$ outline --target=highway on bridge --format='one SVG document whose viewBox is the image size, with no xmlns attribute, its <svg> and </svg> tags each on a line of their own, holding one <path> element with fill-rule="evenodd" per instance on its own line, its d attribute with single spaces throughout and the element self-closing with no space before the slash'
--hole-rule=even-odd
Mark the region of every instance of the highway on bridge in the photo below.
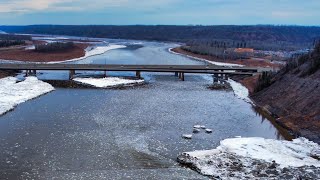
<svg viewBox="0 0 320 180">
<path fill-rule="evenodd" d="M 66 70 L 70 71 L 70 77 L 75 74 L 75 71 L 134 71 L 140 79 L 140 72 L 172 72 L 177 74 L 184 81 L 184 74 L 187 73 L 213 74 L 218 75 L 253 75 L 259 71 L 255 68 L 241 67 L 229 67 L 210 65 L 119 65 L 111 64 L 113 65 L 107 64 L 51 64 L 29 63 L 6 63 L 4 64 L 0 64 L 0 70 L 23 70 L 36 72 L 38 70 Z"/>
</svg>

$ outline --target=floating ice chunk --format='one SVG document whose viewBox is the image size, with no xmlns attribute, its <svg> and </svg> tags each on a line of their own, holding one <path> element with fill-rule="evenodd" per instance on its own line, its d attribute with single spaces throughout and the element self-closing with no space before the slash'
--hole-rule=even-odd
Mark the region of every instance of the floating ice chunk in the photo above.
<svg viewBox="0 0 320 180">
<path fill-rule="evenodd" d="M 121 85 L 125 85 L 134 84 L 142 83 L 145 81 L 143 80 L 136 80 L 126 79 L 115 77 L 108 77 L 104 78 L 75 78 L 73 79 L 74 81 L 82 83 L 91 85 L 97 87 L 101 88 L 112 87 Z"/>
<path fill-rule="evenodd" d="M 212 133 L 214 131 L 211 129 L 207 129 L 209 128 L 205 129 L 206 133 Z"/>
<path fill-rule="evenodd" d="M 184 134 L 181 136 L 185 139 L 192 139 L 192 135 L 190 134 Z"/>
<path fill-rule="evenodd" d="M 200 129 L 194 128 L 193 129 L 193 133 L 200 133 Z"/>
<path fill-rule="evenodd" d="M 206 127 L 207 126 L 201 125 L 201 129 L 205 129 Z"/>
<path fill-rule="evenodd" d="M 200 129 L 201 127 L 201 125 L 194 125 L 193 128 L 195 128 Z"/>
</svg>

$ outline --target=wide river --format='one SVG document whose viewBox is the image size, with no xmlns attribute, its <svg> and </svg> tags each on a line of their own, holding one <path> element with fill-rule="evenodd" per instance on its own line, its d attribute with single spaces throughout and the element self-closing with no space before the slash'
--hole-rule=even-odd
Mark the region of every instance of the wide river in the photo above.
<svg viewBox="0 0 320 180">
<path fill-rule="evenodd" d="M 85 89 L 57 88 L 53 92 L 19 105 L 12 111 L 0 117 L 0 179 L 207 179 L 189 168 L 181 167 L 176 161 L 177 155 L 182 152 L 187 151 L 210 149 L 217 147 L 222 139 L 238 136 L 249 137 L 260 137 L 276 139 L 282 139 L 283 135 L 272 123 L 255 111 L 252 105 L 236 97 L 232 91 L 214 91 L 207 88 L 212 82 L 212 78 L 207 75 L 186 75 L 186 81 L 181 81 L 172 74 L 145 73 L 141 74 L 148 82 L 144 86 L 120 90 L 114 89 Z M 169 53 L 168 48 L 176 45 L 168 43 L 142 42 L 144 47 L 138 49 L 130 48 L 112 50 L 104 54 L 88 58 L 75 63 L 142 64 L 204 64 L 199 61 Z M 181 134 L 190 134 L 194 124 L 204 125 L 214 130 L 212 134 L 201 133 L 195 134 L 192 140 L 181 139 Z M 44 72 L 37 77 L 44 79 L 67 79 L 69 75 L 65 72 Z M 135 75 L 132 73 L 109 73 L 113 75 Z"/>
</svg>

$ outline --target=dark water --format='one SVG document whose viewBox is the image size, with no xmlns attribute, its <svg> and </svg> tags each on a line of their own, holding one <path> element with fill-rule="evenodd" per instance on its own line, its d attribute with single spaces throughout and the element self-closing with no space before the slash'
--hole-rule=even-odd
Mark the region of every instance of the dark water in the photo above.
<svg viewBox="0 0 320 180">
<path fill-rule="evenodd" d="M 53 92 L 22 104 L 18 106 L 15 110 L 0 117 L 0 179 L 147 179 L 207 179 L 205 177 L 176 163 L 176 157 L 180 152 L 216 148 L 220 140 L 236 136 L 282 139 L 283 137 L 270 121 L 257 114 L 251 105 L 238 98 L 232 92 L 208 90 L 207 86 L 213 81 L 208 75 L 187 75 L 184 83 L 172 74 L 151 74 L 142 74 L 149 81 L 146 86 L 122 90 L 88 89 L 76 89 L 58 88 Z M 102 55 L 89 58 L 81 63 L 100 63 L 106 59 L 107 63 L 146 64 L 197 64 L 201 63 L 180 56 L 169 54 L 166 49 L 173 45 L 158 43 L 146 43 L 145 47 L 135 50 L 124 49 L 114 50 Z M 212 134 L 201 133 L 194 135 L 192 140 L 181 139 L 181 134 L 192 133 L 192 127 L 196 124 L 204 125 L 214 130 Z M 69 77 L 66 72 L 53 73 L 44 71 L 40 77 L 46 79 L 58 77 L 62 79 Z M 112 76 L 120 74 L 111 72 Z"/>
</svg>

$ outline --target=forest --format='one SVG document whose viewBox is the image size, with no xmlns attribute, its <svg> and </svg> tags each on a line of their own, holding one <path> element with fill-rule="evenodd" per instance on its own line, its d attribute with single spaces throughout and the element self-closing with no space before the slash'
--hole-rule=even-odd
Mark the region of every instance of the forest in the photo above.
<svg viewBox="0 0 320 180">
<path fill-rule="evenodd" d="M 35 47 L 35 51 L 37 52 L 41 52 L 45 53 L 50 52 L 60 52 L 69 50 L 73 48 L 74 48 L 74 43 L 72 42 L 65 42 L 67 43 L 61 42 L 56 42 L 52 43 L 36 45 Z"/>
<path fill-rule="evenodd" d="M 21 35 L 5 34 L 0 34 L 0 48 L 13 46 L 20 45 L 24 45 L 26 40 L 30 40 L 32 39 L 31 36 Z"/>
<path fill-rule="evenodd" d="M 320 38 L 320 27 L 304 26 L 280 26 L 266 25 L 244 26 L 229 25 L 211 26 L 190 26 L 156 25 L 153 26 L 149 25 L 114 26 L 115 25 L 34 25 L 30 26 L 0 26 L 0 30 L 10 33 L 44 34 L 59 35 L 64 35 L 88 37 L 123 39 L 150 40 L 179 42 L 186 43 L 195 41 L 200 42 L 207 41 L 211 42 L 216 41 L 224 41 L 230 45 L 235 40 L 237 43 L 245 41 L 248 47 L 265 50 L 288 50 L 305 48 L 312 46 L 314 40 Z"/>
</svg>

